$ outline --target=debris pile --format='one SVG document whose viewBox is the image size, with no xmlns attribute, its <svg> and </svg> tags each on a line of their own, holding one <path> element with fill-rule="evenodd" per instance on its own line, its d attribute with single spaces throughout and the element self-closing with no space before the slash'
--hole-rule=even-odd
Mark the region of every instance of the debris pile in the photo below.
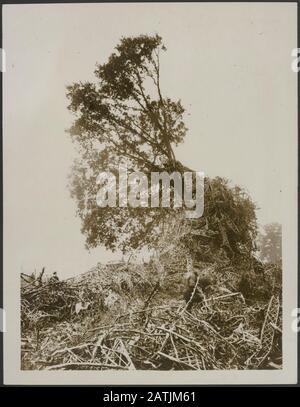
<svg viewBox="0 0 300 407">
<path fill-rule="evenodd" d="M 188 301 L 183 301 L 184 283 L 181 270 L 162 273 L 150 263 L 141 265 L 119 263 L 117 264 L 99 265 L 89 272 L 69 280 L 45 283 L 40 286 L 25 286 L 21 287 L 22 319 L 22 369 L 84 369 L 88 370 L 131 369 L 169 370 L 242 369 L 281 369 L 281 304 L 280 287 L 275 285 L 268 295 L 254 301 L 245 297 L 237 288 L 238 270 L 216 264 L 209 270 L 214 283 L 203 291 L 199 286 L 199 277 Z M 198 290 L 202 291 L 201 301 L 193 302 Z M 268 273 L 273 275 L 269 266 Z"/>
</svg>

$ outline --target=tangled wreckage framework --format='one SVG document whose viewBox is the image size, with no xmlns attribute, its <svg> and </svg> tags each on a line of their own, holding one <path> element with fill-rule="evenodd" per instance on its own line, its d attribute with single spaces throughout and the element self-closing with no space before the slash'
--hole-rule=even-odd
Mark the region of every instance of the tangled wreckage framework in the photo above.
<svg viewBox="0 0 300 407">
<path fill-rule="evenodd" d="M 61 281 L 54 277 L 49 281 L 41 276 L 37 281 L 33 278 L 21 284 L 21 357 L 22 369 L 153 369 L 157 370 L 202 369 L 247 369 L 282 368 L 281 338 L 281 268 L 270 264 L 261 264 L 253 255 L 257 228 L 254 202 L 240 187 L 231 187 L 224 178 L 204 179 L 204 212 L 201 218 L 187 221 L 180 216 L 181 208 L 163 207 L 148 209 L 96 207 L 98 169 L 110 167 L 113 171 L 124 158 L 129 159 L 130 171 L 137 169 L 147 174 L 164 171 L 193 172 L 176 159 L 173 148 L 183 142 L 187 130 L 183 120 L 184 109 L 180 102 L 161 96 L 159 53 L 166 50 L 160 36 L 141 36 L 122 39 L 106 64 L 96 66 L 96 83 L 81 82 L 68 86 L 69 109 L 77 116 L 69 132 L 83 156 L 74 165 L 70 191 L 76 203 L 88 247 L 95 247 L 100 244 L 111 250 L 120 249 L 125 252 L 147 246 L 156 251 L 150 261 L 144 264 L 126 263 L 101 265 L 77 278 Z M 147 86 L 149 79 L 157 94 Z"/>
<path fill-rule="evenodd" d="M 280 291 L 274 289 L 271 298 L 253 302 L 246 300 L 241 292 L 229 290 L 238 277 L 230 265 L 214 264 L 208 272 L 219 277 L 218 282 L 205 292 L 204 300 L 189 308 L 197 289 L 197 282 L 189 301 L 185 302 L 180 298 L 183 290 L 181 271 L 174 272 L 170 262 L 164 270 L 157 268 L 155 263 L 145 265 L 121 264 L 100 265 L 82 276 L 64 281 L 50 282 L 38 287 L 26 284 L 22 289 L 22 369 L 85 369 L 107 370 L 112 369 L 130 370 L 135 369 L 170 370 L 249 369 L 281 369 L 281 314 Z"/>
<path fill-rule="evenodd" d="M 139 264 L 122 262 L 115 264 L 99 265 L 83 275 L 63 281 L 57 281 L 57 276 L 47 281 L 40 276 L 21 285 L 22 369 L 123 369 L 185 370 L 230 369 L 278 369 L 282 367 L 281 333 L 281 267 L 274 265 L 260 263 L 251 253 L 252 248 L 251 233 L 241 244 L 237 242 L 237 216 L 224 206 L 226 189 L 220 188 L 221 193 L 214 195 L 206 205 L 206 216 L 195 224 L 177 216 L 171 216 L 162 226 L 160 237 L 156 243 L 155 254 L 148 263 Z M 187 290 L 187 281 L 193 282 Z"/>
</svg>

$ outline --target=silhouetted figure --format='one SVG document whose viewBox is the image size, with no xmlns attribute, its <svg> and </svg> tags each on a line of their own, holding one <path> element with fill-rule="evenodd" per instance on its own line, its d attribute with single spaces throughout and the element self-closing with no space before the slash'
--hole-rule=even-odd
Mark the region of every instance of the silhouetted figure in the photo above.
<svg viewBox="0 0 300 407">
<path fill-rule="evenodd" d="M 211 277 L 206 274 L 199 271 L 194 270 L 186 276 L 186 285 L 184 295 L 185 300 L 188 305 L 187 310 L 190 310 L 194 304 L 202 302 L 205 298 L 204 294 L 207 287 L 212 285 L 213 282 Z M 197 287 L 195 288 L 197 281 L 198 281 Z"/>
<path fill-rule="evenodd" d="M 57 275 L 57 272 L 54 272 L 50 279 L 50 283 L 56 283 L 60 280 L 59 279 Z"/>
</svg>

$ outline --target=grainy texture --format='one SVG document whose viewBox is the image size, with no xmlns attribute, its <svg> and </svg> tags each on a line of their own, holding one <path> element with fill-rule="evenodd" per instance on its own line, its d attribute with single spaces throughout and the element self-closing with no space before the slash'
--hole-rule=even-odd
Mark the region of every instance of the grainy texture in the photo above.
<svg viewBox="0 0 300 407">
<path fill-rule="evenodd" d="M 274 277 L 278 274 L 278 266 L 264 266 L 265 278 L 261 279 L 257 276 L 262 294 L 260 299 L 253 300 L 249 292 L 246 297 L 238 290 L 241 279 L 240 271 L 237 266 L 215 262 L 209 266 L 204 264 L 189 299 L 184 301 L 186 285 L 182 270 L 170 269 L 162 275 L 154 263 L 137 265 L 121 262 L 117 264 L 99 265 L 87 273 L 66 281 L 44 282 L 38 287 L 26 284 L 21 288 L 22 308 L 22 369 L 150 369 L 154 370 L 223 369 L 272 369 L 281 367 L 281 282 Z M 201 273 L 209 273 L 213 281 L 211 285 L 199 288 Z M 202 298 L 195 299 L 195 293 L 200 288 L 202 292 Z"/>
</svg>

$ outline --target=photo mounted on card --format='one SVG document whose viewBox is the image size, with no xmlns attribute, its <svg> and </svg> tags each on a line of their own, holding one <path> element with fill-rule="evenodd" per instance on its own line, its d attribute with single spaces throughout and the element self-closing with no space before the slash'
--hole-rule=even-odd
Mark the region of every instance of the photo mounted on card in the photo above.
<svg viewBox="0 0 300 407">
<path fill-rule="evenodd" d="M 2 55 L 3 89 L 4 303 L 2 314 L 4 337 L 4 384 L 74 384 L 78 385 L 149 384 L 293 384 L 297 382 L 297 334 L 298 330 L 297 285 L 297 80 L 298 64 L 296 3 L 125 3 L 4 5 L 3 10 L 3 46 Z"/>
</svg>

